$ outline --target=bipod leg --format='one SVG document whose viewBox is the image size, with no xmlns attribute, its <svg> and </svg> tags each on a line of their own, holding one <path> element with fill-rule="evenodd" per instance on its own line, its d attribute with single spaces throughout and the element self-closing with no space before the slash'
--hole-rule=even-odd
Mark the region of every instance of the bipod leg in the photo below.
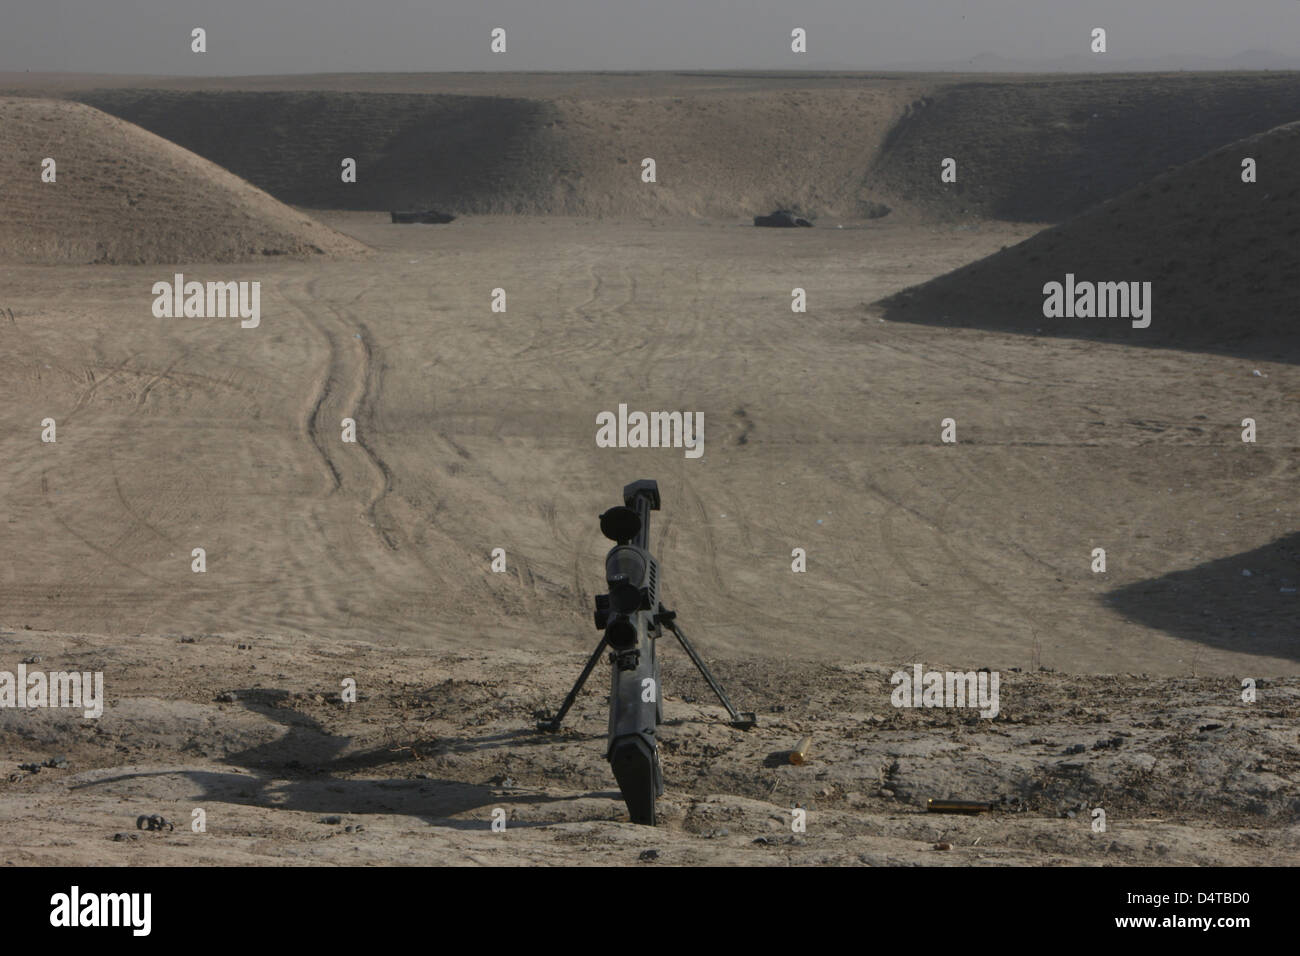
<svg viewBox="0 0 1300 956">
<path fill-rule="evenodd" d="M 675 622 L 675 612 L 664 611 L 661 606 L 659 619 L 677 638 L 679 642 L 708 684 L 731 716 L 731 726 L 740 729 L 749 729 L 756 725 L 756 715 L 751 712 L 738 713 L 731 703 L 725 692 L 705 663 L 699 656 L 683 632 Z"/>
<path fill-rule="evenodd" d="M 578 695 L 605 649 L 607 645 L 606 639 L 603 635 L 598 645 L 590 657 L 575 684 L 564 701 L 557 715 L 549 719 L 539 721 L 538 730 L 551 732 L 558 731 L 563 719 L 575 701 Z"/>
</svg>

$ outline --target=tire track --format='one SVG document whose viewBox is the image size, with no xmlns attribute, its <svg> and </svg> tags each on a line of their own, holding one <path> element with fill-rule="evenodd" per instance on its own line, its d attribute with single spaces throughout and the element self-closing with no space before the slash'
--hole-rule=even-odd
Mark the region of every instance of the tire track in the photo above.
<svg viewBox="0 0 1300 956">
<path fill-rule="evenodd" d="M 418 542 L 412 528 L 397 518 L 386 504 L 395 490 L 395 475 L 391 466 L 379 452 L 372 437 L 380 412 L 382 392 L 382 360 L 378 359 L 378 347 L 370 328 L 352 307 L 372 290 L 381 277 L 372 277 L 344 304 L 333 304 L 318 292 L 318 279 L 312 279 L 305 286 L 306 294 L 328 311 L 357 344 L 358 363 L 352 375 L 352 388 L 342 398 L 345 414 L 357 423 L 357 444 L 369 474 L 369 488 L 362 506 L 365 519 L 388 553 L 407 552 L 413 555 L 438 589 L 450 592 L 464 582 L 449 582 L 446 576 L 446 562 L 432 562 Z M 331 343 L 331 361 L 341 362 L 343 333 L 331 331 L 308 315 L 309 319 Z M 336 464 L 327 451 L 318 447 L 340 476 L 340 489 L 347 493 L 349 487 L 342 464 L 356 459 L 342 459 Z M 339 398 L 336 383 L 326 390 L 326 398 L 314 404 L 318 417 L 327 402 Z M 467 451 L 443 436 L 461 458 L 471 458 Z M 331 376 L 336 381 L 344 377 L 337 367 Z M 455 542 L 447 541 L 446 545 L 460 547 Z M 472 564 L 476 556 L 466 556 Z"/>
<path fill-rule="evenodd" d="M 365 515 L 389 550 L 398 551 L 395 528 L 390 530 L 386 515 L 380 516 L 379 507 L 393 490 L 394 480 L 392 469 L 376 450 L 369 436 L 377 417 L 382 383 L 382 371 L 375 359 L 375 344 L 373 336 L 366 324 L 346 307 L 339 309 L 325 304 L 345 325 L 350 321 L 358 331 L 354 333 L 361 344 L 361 372 L 355 395 L 350 401 L 351 410 L 349 415 L 357 424 L 356 442 L 375 474 L 369 499 L 365 506 Z"/>
<path fill-rule="evenodd" d="M 41 499 L 51 517 L 60 527 L 87 547 L 116 565 L 126 568 L 134 573 L 170 590 L 174 589 L 174 582 L 160 578 L 121 559 L 116 552 L 116 547 L 125 536 L 125 534 L 115 542 L 113 551 L 102 547 L 72 527 L 55 509 L 49 493 L 48 470 L 41 469 Z M 82 580 L 88 580 L 91 575 L 86 571 L 82 576 Z"/>
<path fill-rule="evenodd" d="M 183 356 L 175 359 L 163 370 L 155 374 L 145 385 L 136 403 L 141 406 L 145 405 L 152 390 L 161 382 L 165 380 L 172 381 L 170 373 L 181 360 Z"/>
<path fill-rule="evenodd" d="M 91 383 L 79 394 L 72 410 L 62 417 L 65 424 L 73 419 L 75 415 L 85 408 L 101 386 L 123 371 L 132 360 L 142 354 L 142 350 L 130 355 L 119 365 L 110 368 L 109 372 L 101 378 L 94 378 L 93 368 L 104 366 L 86 366 L 85 370 L 91 377 Z"/>
<path fill-rule="evenodd" d="M 330 495 L 342 488 L 342 476 L 327 448 L 320 429 L 320 417 L 325 404 L 330 400 L 339 363 L 337 348 L 334 338 L 313 317 L 309 308 L 302 305 L 288 291 L 288 279 L 279 279 L 276 285 L 276 290 L 281 299 L 301 315 L 307 325 L 314 330 L 325 342 L 328 354 L 325 367 L 313 379 L 313 395 L 305 414 L 301 428 L 329 474 L 330 480 Z"/>
</svg>

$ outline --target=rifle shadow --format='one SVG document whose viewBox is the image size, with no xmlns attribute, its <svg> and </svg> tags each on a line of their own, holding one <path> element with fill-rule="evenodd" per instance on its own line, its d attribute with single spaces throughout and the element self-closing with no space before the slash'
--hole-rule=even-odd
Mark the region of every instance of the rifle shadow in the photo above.
<svg viewBox="0 0 1300 956">
<path fill-rule="evenodd" d="M 220 762 L 249 771 L 155 770 L 123 773 L 72 786 L 79 790 L 125 780 L 180 775 L 188 779 L 200 790 L 194 802 L 238 805 L 343 816 L 386 814 L 412 816 L 430 824 L 459 830 L 490 829 L 490 819 L 456 819 L 461 815 L 503 807 L 570 802 L 576 798 L 620 796 L 601 792 L 555 797 L 532 793 L 512 793 L 493 786 L 439 778 L 356 778 L 350 775 L 394 763 L 396 752 L 412 748 L 383 746 L 344 754 L 350 738 L 327 732 L 314 717 L 275 705 L 291 696 L 288 691 L 251 688 L 234 692 L 245 709 L 286 726 L 287 732 L 276 739 L 226 755 Z M 501 747 L 546 744 L 549 736 L 525 729 L 454 741 L 448 751 L 461 753 Z M 562 820 L 547 821 L 510 821 L 511 828 L 547 826 Z"/>
</svg>

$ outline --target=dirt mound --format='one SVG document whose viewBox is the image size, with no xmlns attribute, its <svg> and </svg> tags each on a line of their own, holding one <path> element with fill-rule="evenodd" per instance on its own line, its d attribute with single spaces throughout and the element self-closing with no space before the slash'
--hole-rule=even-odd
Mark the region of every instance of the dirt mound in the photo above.
<svg viewBox="0 0 1300 956">
<path fill-rule="evenodd" d="M 490 95 L 150 90 L 114 89 L 76 94 L 85 102 L 144 127 L 240 175 L 285 202 L 320 209 L 381 210 L 431 206 L 462 214 L 540 214 L 590 216 L 702 216 L 745 220 L 774 208 L 790 208 L 809 216 L 866 217 L 885 207 L 867 183 L 867 169 L 889 129 L 921 87 L 897 83 L 855 89 L 700 92 L 684 95 L 525 98 Z M 347 156 L 358 160 L 357 182 L 343 184 L 339 165 Z M 655 183 L 642 182 L 643 159 L 655 159 Z"/>
<path fill-rule="evenodd" d="M 1243 138 L 1300 119 L 1300 87 L 1294 74 L 1206 74 L 1182 76 L 1032 78 L 962 84 L 921 97 L 909 106 L 903 119 L 892 129 L 872 172 L 880 187 L 940 218 L 988 218 L 1032 222 L 1059 222 L 1137 186 L 1172 165 L 1188 163 L 1210 151 Z M 945 183 L 940 180 L 940 162 L 949 156 L 958 160 L 957 182 Z"/>
<path fill-rule="evenodd" d="M 212 163 L 127 122 L 81 104 L 62 101 L 0 98 L 0 180 L 8 186 L 0 195 L 0 261 L 35 263 L 111 263 L 134 264 L 246 260 L 268 255 L 360 254 L 365 247 L 293 210 Z M 43 160 L 55 160 L 55 182 L 42 181 Z"/>
<path fill-rule="evenodd" d="M 1300 358 L 1300 331 L 1295 320 L 1300 269 L 1300 190 L 1289 173 L 1300 161 L 1300 123 L 1294 123 L 1239 141 L 1165 174 L 1081 216 L 977 262 L 877 302 L 887 318 L 930 324 L 987 328 L 1230 352 L 1288 361 Z M 1067 274 L 1076 282 L 1150 282 L 1150 326 L 1136 329 L 1127 318 L 1046 317 L 1044 313 L 1046 283 L 1067 283 Z M 1258 183 L 1244 183 L 1242 162 L 1249 157 L 1257 161 Z"/>
</svg>

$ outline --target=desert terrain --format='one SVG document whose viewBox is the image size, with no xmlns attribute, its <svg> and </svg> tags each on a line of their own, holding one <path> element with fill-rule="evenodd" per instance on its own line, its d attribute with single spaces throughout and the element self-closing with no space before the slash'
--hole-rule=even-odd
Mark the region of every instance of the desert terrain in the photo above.
<svg viewBox="0 0 1300 956">
<path fill-rule="evenodd" d="M 1300 860 L 1300 545 L 1295 496 L 1300 405 L 1295 174 L 1300 78 L 1289 73 L 1002 78 L 925 75 L 600 74 L 268 77 L 213 80 L 0 74 L 0 391 L 0 667 L 104 672 L 105 715 L 0 708 L 0 861 L 13 864 L 638 863 L 845 864 L 1278 864 Z M 631 826 L 604 759 L 605 667 L 598 668 L 562 734 L 535 733 L 536 712 L 557 706 L 599 637 L 590 620 L 606 547 L 595 518 L 640 477 L 658 479 L 664 502 L 650 529 L 668 603 L 756 729 L 733 731 L 678 647 L 666 648 L 663 825 Z M 1043 318 L 1041 285 L 1066 273 L 1155 283 L 1153 325 Z M 1002 673 L 1000 715 L 892 707 L 890 676 L 914 666 Z M 619 407 L 702 412 L 705 450 L 596 448 L 596 415 Z M 260 281 L 261 320 L 155 317 L 151 287 L 178 274 L 197 281 Z M 755 230 L 750 217 L 783 206 L 815 219 L 814 229 Z M 459 216 L 446 226 L 392 225 L 387 210 L 434 206 Z M 989 801 L 996 809 L 973 818 L 926 814 L 927 797 Z M 791 767 L 781 755 L 807 734 L 816 742 L 811 762 Z M 138 814 L 175 820 L 176 831 L 136 831 Z M 1259 182 L 1240 182 L 1241 155 L 1259 159 Z M 945 156 L 958 158 L 958 184 L 939 182 Z M 40 181 L 44 156 L 58 158 L 58 183 Z M 808 809 L 807 833 L 790 833 L 794 806 Z M 340 181 L 342 158 L 357 158 L 357 183 Z M 189 832 L 192 809 L 206 810 L 208 833 Z M 791 573 L 793 548 L 807 550 L 807 573 Z M 658 182 L 640 181 L 645 156 L 656 158 Z M 493 808 L 508 812 L 506 833 L 488 827 Z"/>
</svg>

